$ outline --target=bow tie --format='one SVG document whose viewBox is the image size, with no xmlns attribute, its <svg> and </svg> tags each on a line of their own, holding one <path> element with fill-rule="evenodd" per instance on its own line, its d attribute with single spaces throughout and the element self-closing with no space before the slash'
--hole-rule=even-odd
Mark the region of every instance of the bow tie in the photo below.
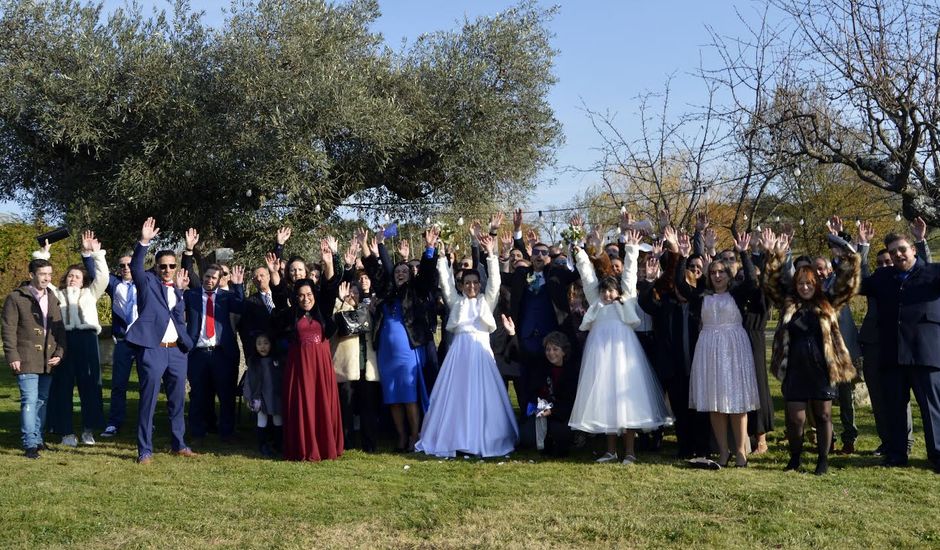
<svg viewBox="0 0 940 550">
<path fill-rule="evenodd" d="M 163 282 L 162 284 L 167 287 L 173 287 L 174 285 L 174 283 L 172 282 Z"/>
</svg>

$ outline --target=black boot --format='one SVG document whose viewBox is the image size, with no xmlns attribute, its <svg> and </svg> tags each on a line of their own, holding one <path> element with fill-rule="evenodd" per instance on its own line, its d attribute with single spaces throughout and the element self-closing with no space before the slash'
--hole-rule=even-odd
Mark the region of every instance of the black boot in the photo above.
<svg viewBox="0 0 940 550">
<path fill-rule="evenodd" d="M 273 458 L 273 452 L 270 445 L 270 427 L 256 427 L 256 431 L 258 446 L 258 450 L 261 455 L 267 458 Z"/>
<path fill-rule="evenodd" d="M 283 426 L 273 425 L 269 427 L 271 435 L 271 446 L 273 453 L 273 457 L 280 457 L 283 453 L 282 443 L 283 437 Z"/>
<path fill-rule="evenodd" d="M 825 475 L 828 471 L 828 455 L 820 455 L 817 460 L 816 467 L 814 473 L 816 475 Z"/>
<path fill-rule="evenodd" d="M 801 466 L 801 453 L 791 453 L 790 459 L 786 467 L 785 466 L 785 471 L 798 471 Z"/>
</svg>

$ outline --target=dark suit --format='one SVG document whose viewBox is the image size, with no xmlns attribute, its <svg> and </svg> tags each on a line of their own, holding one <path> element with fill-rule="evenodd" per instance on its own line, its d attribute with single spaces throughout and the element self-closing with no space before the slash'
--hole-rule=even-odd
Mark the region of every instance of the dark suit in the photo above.
<svg viewBox="0 0 940 550">
<path fill-rule="evenodd" d="M 127 331 L 126 341 L 134 346 L 136 356 L 140 390 L 140 400 L 138 426 L 138 457 L 142 458 L 152 455 L 153 418 L 162 378 L 167 396 L 167 407 L 172 433 L 172 449 L 177 452 L 187 447 L 184 440 L 185 426 L 183 413 L 185 397 L 186 354 L 194 344 L 185 329 L 183 294 L 174 287 L 166 287 L 156 274 L 143 268 L 148 247 L 137 243 L 132 257 L 131 269 L 137 294 L 138 318 Z M 161 342 L 171 322 L 177 332 L 177 340 L 168 344 Z M 171 311 L 168 304 L 168 295 L 171 291 L 177 299 Z"/>
<path fill-rule="evenodd" d="M 254 341 L 257 336 L 269 332 L 270 328 L 270 321 L 273 309 L 269 310 L 259 291 L 245 298 L 242 305 L 242 312 L 237 327 L 244 348 L 245 358 L 255 356 Z M 271 299 L 273 304 L 273 289 Z"/>
<path fill-rule="evenodd" d="M 940 468 L 940 264 L 928 264 L 918 258 L 913 268 L 905 273 L 894 267 L 880 268 L 862 282 L 862 294 L 870 297 L 876 303 L 878 312 L 877 325 L 879 330 L 881 351 L 880 358 L 882 397 L 885 403 L 888 441 L 886 447 L 886 458 L 890 463 L 903 464 L 907 462 L 906 409 L 912 389 L 920 407 L 924 430 L 928 457 L 935 467 Z"/>
<path fill-rule="evenodd" d="M 218 394 L 220 406 L 219 432 L 222 437 L 230 436 L 234 432 L 235 420 L 235 405 L 239 357 L 237 339 L 230 321 L 230 315 L 242 313 L 243 284 L 232 284 L 232 291 L 218 290 L 213 293 L 215 344 L 210 346 L 199 344 L 205 330 L 203 326 L 205 291 L 201 288 L 184 291 L 188 335 L 195 344 L 188 357 L 188 376 L 190 387 L 189 427 L 193 437 L 205 436 L 210 411 L 214 412 L 214 395 Z"/>
</svg>

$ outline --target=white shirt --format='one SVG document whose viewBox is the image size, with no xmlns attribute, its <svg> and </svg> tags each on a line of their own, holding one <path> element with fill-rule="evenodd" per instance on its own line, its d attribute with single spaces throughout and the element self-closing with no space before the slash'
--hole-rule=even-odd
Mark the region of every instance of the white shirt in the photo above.
<svg viewBox="0 0 940 550">
<path fill-rule="evenodd" d="M 177 302 L 175 287 L 171 286 L 164 286 L 168 294 L 167 295 L 168 308 L 171 313 L 167 328 L 162 339 L 162 343 L 175 343 L 179 338 L 179 336 L 172 318 L 172 312 Z"/>
<path fill-rule="evenodd" d="M 127 311 L 127 306 L 128 296 L 130 289 L 133 285 L 133 281 L 126 281 L 122 280 L 120 284 L 116 285 L 113 292 L 113 311 L 121 312 L 123 318 L 123 313 Z M 128 328 L 136 321 L 138 314 L 136 299 L 131 311 L 130 319 L 124 319 L 127 324 Z"/>
<path fill-rule="evenodd" d="M 206 309 L 207 301 L 209 293 L 203 290 L 202 295 L 202 316 L 199 339 L 196 345 L 198 347 L 209 347 L 218 345 L 218 330 L 216 330 L 215 335 L 211 338 L 206 337 L 206 319 L 207 321 Z M 217 307 L 218 291 L 215 291 L 213 296 L 214 304 L 214 311 L 217 311 Z M 218 321 L 217 317 L 214 318 Z"/>
</svg>

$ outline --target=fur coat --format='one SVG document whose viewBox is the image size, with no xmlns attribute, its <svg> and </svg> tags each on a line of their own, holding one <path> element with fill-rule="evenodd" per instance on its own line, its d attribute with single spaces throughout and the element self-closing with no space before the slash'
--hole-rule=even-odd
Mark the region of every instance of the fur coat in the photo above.
<svg viewBox="0 0 940 550">
<path fill-rule="evenodd" d="M 829 297 L 817 302 L 804 302 L 797 297 L 791 283 L 785 287 L 781 283 L 781 267 L 784 261 L 784 255 L 772 255 L 768 260 L 765 273 L 765 292 L 767 297 L 780 311 L 780 319 L 774 336 L 771 363 L 771 372 L 780 380 L 784 379 L 788 365 L 789 333 L 786 327 L 800 307 L 810 307 L 819 320 L 822 337 L 824 357 L 828 366 L 830 383 L 834 384 L 852 381 L 856 376 L 856 370 L 839 328 L 838 312 L 859 291 L 861 279 L 859 257 L 856 253 L 847 253 L 837 267 L 836 279 Z"/>
</svg>

